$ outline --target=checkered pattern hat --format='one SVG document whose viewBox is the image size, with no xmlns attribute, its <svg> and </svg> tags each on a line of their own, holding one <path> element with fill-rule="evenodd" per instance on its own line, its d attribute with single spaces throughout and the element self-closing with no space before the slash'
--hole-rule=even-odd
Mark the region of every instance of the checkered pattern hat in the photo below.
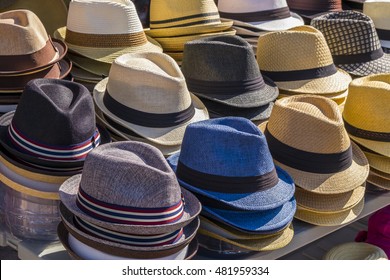
<svg viewBox="0 0 390 280">
<path fill-rule="evenodd" d="M 381 46 L 374 24 L 371 18 L 359 12 L 353 11 L 343 11 L 325 14 L 312 20 L 311 25 L 320 30 L 323 34 L 331 51 L 335 64 L 340 68 L 356 76 L 364 76 L 381 73 L 390 73 L 390 55 L 384 53 Z"/>
</svg>

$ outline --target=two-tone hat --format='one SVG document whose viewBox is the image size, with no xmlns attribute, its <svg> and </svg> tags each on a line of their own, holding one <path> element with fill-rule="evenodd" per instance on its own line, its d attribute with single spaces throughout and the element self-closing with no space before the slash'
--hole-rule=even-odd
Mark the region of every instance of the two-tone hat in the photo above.
<svg viewBox="0 0 390 280">
<path fill-rule="evenodd" d="M 386 260 L 388 259 L 386 254 L 380 247 L 366 243 L 349 242 L 347 243 L 340 244 L 332 248 L 324 255 L 323 259 L 326 260 Z"/>
<path fill-rule="evenodd" d="M 321 31 L 325 38 L 333 57 L 334 63 L 340 68 L 355 76 L 364 76 L 381 73 L 390 73 L 390 55 L 384 53 L 373 21 L 370 17 L 362 13 L 355 11 L 342 11 L 329 13 L 318 17 L 312 20 L 311 25 Z"/>
<path fill-rule="evenodd" d="M 210 101 L 212 111 L 218 114 L 228 116 L 230 111 L 241 110 L 242 116 L 246 118 L 245 109 L 255 110 L 257 113 L 249 118 L 253 120 L 268 119 L 272 106 L 272 102 L 278 97 L 278 89 L 274 83 L 268 78 L 262 76 L 251 46 L 243 39 L 237 36 L 218 36 L 210 38 L 196 40 L 186 43 L 184 50 L 184 55 L 181 69 L 184 75 L 189 91 L 197 96 Z"/>
<path fill-rule="evenodd" d="M 287 0 L 288 5 L 292 11 L 296 12 L 303 17 L 308 24 L 314 18 L 318 16 L 329 12 L 340 11 L 342 10 L 342 0 Z"/>
<path fill-rule="evenodd" d="M 381 43 L 382 47 L 389 49 L 390 47 L 390 23 L 388 19 L 388 16 L 390 12 L 390 1 L 382 0 L 368 0 L 364 2 L 363 9 L 363 13 L 370 17 L 373 21 L 379 38 Z"/>
</svg>

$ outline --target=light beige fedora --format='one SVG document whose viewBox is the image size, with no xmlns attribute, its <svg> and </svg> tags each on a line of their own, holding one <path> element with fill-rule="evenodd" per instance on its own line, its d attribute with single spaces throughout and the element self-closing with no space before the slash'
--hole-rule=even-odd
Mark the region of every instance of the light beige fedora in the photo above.
<svg viewBox="0 0 390 280">
<path fill-rule="evenodd" d="M 363 5 L 363 13 L 370 17 L 373 21 L 381 43 L 382 47 L 390 48 L 390 22 L 389 18 L 390 12 L 390 0 L 366 0 Z"/>
<path fill-rule="evenodd" d="M 388 259 L 386 254 L 381 248 L 374 245 L 362 242 L 350 242 L 346 243 L 340 244 L 331 249 L 324 255 L 323 259 L 326 260 L 386 260 Z"/>
</svg>

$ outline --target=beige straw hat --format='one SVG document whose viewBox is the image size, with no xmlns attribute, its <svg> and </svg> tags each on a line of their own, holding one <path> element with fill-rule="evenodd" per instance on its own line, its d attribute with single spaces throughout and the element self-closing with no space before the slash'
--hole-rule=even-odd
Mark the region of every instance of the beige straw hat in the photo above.
<svg viewBox="0 0 390 280">
<path fill-rule="evenodd" d="M 378 176 L 382 178 L 390 181 L 390 174 L 383 172 L 380 171 L 375 169 L 375 168 L 370 167 L 370 173 L 372 173 L 374 175 Z"/>
<path fill-rule="evenodd" d="M 209 118 L 207 109 L 202 102 L 188 91 L 184 77 L 179 67 L 173 59 L 166 54 L 158 53 L 124 54 L 115 60 L 112 66 L 108 77 L 96 85 L 93 94 L 96 105 L 108 118 L 123 127 L 130 130 L 154 143 L 162 145 L 172 146 L 181 144 L 186 126 L 191 123 L 204 120 Z M 112 124 L 104 123 L 108 128 L 112 128 Z"/>
<path fill-rule="evenodd" d="M 373 168 L 377 170 L 385 173 L 390 174 L 390 157 L 388 157 L 381 155 L 369 150 L 364 148 L 365 147 L 360 146 L 363 151 L 369 162 L 370 168 Z"/>
<path fill-rule="evenodd" d="M 149 52 L 162 52 L 161 47 L 153 40 L 145 35 L 144 31 L 133 2 L 129 0 L 99 0 L 101 1 L 93 0 L 88 1 L 80 0 L 74 0 L 70 2 L 67 22 L 67 26 L 57 29 L 53 37 L 65 41 L 69 48 L 69 50 L 89 58 L 103 62 L 112 63 L 115 58 L 126 53 Z"/>
<path fill-rule="evenodd" d="M 150 30 L 145 30 L 146 34 L 154 38 L 161 37 L 173 37 L 194 34 L 198 34 L 220 32 L 228 29 L 232 27 L 233 21 L 229 20 L 221 21 L 217 6 L 213 0 L 185 0 L 152 0 L 150 6 Z"/>
<path fill-rule="evenodd" d="M 388 179 L 386 179 L 379 175 L 378 172 L 374 172 L 370 170 L 369 177 L 368 175 L 367 182 L 368 182 L 373 185 L 382 189 L 389 190 L 390 190 L 390 180 Z"/>
<path fill-rule="evenodd" d="M 381 248 L 374 245 L 362 242 L 350 242 L 341 244 L 334 247 L 325 254 L 323 258 L 325 260 L 386 260 L 388 259 L 386 254 Z"/>
<path fill-rule="evenodd" d="M 339 105 L 345 102 L 346 98 L 348 95 L 348 89 L 347 91 L 331 94 L 324 94 L 320 96 L 326 97 L 334 101 Z M 287 97 L 295 95 L 295 93 L 287 91 L 281 90 L 279 90 L 279 94 L 278 98 L 281 99 L 279 98 Z"/>
<path fill-rule="evenodd" d="M 349 87 L 349 94 L 344 108 L 343 115 L 345 126 L 352 140 L 369 149 L 379 154 L 390 157 L 390 123 L 389 119 L 390 85 L 390 73 L 384 74 L 373 75 L 353 80 Z"/>
<path fill-rule="evenodd" d="M 276 164 L 288 172 L 293 177 L 295 184 L 306 190 L 322 194 L 336 194 L 348 192 L 364 184 L 369 172 L 369 167 L 367 159 L 357 145 L 351 142 L 344 127 L 341 114 L 336 103 L 325 97 L 310 95 L 299 95 L 281 99 L 276 101 L 268 123 L 264 123 L 259 127 L 265 132 L 270 150 Z"/>
<path fill-rule="evenodd" d="M 351 79 L 350 75 L 341 69 L 337 69 L 333 62 L 331 53 L 324 37 L 320 31 L 310 26 L 301 26 L 284 31 L 268 33 L 259 38 L 257 52 L 257 60 L 261 70 L 264 75 L 272 79 L 277 85 L 279 89 L 291 92 L 297 94 L 333 94 L 347 91 Z"/>
<path fill-rule="evenodd" d="M 382 47 L 390 48 L 390 23 L 389 19 L 390 9 L 390 1 L 382 0 L 365 0 L 363 7 L 363 13 L 370 17 L 373 21 L 381 43 Z"/>
</svg>

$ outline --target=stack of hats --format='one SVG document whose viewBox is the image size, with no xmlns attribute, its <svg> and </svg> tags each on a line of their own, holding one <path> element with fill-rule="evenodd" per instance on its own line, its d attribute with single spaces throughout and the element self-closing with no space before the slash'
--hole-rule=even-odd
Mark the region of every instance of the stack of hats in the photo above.
<svg viewBox="0 0 390 280">
<path fill-rule="evenodd" d="M 306 24 L 310 24 L 311 20 L 316 17 L 330 12 L 338 11 L 342 11 L 342 0 L 286 0 L 291 10 L 301 15 L 304 19 Z"/>
<path fill-rule="evenodd" d="M 55 30 L 54 37 L 65 42 L 69 48 L 68 56 L 75 66 L 76 66 L 72 72 L 75 81 L 82 83 L 91 90 L 96 84 L 109 74 L 109 70 L 113 61 L 120 55 L 128 53 L 151 52 L 162 52 L 160 45 L 152 39 L 146 36 L 134 5 L 130 0 L 113 0 L 109 1 L 81 0 L 74 0 L 70 2 L 66 28 L 65 26 Z"/>
<path fill-rule="evenodd" d="M 10 232 L 20 238 L 28 238 L 46 240 L 57 239 L 56 228 L 60 218 L 58 210 L 59 195 L 58 190 L 62 182 L 74 174 L 80 173 L 86 156 L 90 151 L 100 144 L 110 142 L 108 134 L 96 127 L 92 96 L 84 86 L 70 81 L 50 79 L 34 79 L 27 84 L 22 95 L 17 109 L 6 114 L 0 118 L 0 149 L 1 153 L 0 162 L 0 181 L 6 186 L 5 205 L 5 216 Z"/>
<path fill-rule="evenodd" d="M 232 0 L 220 0 L 218 3 L 218 8 L 221 18 L 233 20 L 233 28 L 237 31 L 236 34 L 248 41 L 253 47 L 256 54 L 258 38 L 265 33 L 275 31 L 286 30 L 296 26 L 300 26 L 304 24 L 303 19 L 298 14 L 290 12 L 286 0 L 244 0 L 240 1 Z"/>
<path fill-rule="evenodd" d="M 322 32 L 326 40 L 333 57 L 335 64 L 340 68 L 346 71 L 352 75 L 358 77 L 381 73 L 390 73 L 390 55 L 383 52 L 381 45 L 373 20 L 365 14 L 355 11 L 342 11 L 340 12 L 335 12 L 320 16 L 312 20 L 311 25 Z"/>
<path fill-rule="evenodd" d="M 190 123 L 210 118 L 207 109 L 199 99 L 188 91 L 185 79 L 179 67 L 174 59 L 164 53 L 152 53 L 127 54 L 120 56 L 114 61 L 108 77 L 97 84 L 93 93 L 96 106 L 96 114 L 99 120 L 110 132 L 114 140 L 134 140 L 148 143 L 160 149 L 165 156 L 179 151 L 186 126 Z"/>
<path fill-rule="evenodd" d="M 200 233 L 242 248 L 249 248 L 254 251 L 272 250 L 283 247 L 289 243 L 293 236 L 293 230 L 291 224 L 296 208 L 294 194 L 295 186 L 290 176 L 284 170 L 274 165 L 265 137 L 257 127 L 247 119 L 238 117 L 226 117 L 198 122 L 188 126 L 185 133 L 181 151 L 168 158 L 168 162 L 176 173 L 180 185 L 195 194 L 202 204 L 202 215 L 206 218 L 201 221 Z M 210 248 L 206 243 L 199 246 Z"/>
<path fill-rule="evenodd" d="M 324 37 L 318 30 L 310 26 L 301 26 L 285 31 L 271 33 L 261 36 L 258 43 L 257 60 L 262 74 L 268 77 L 275 82 L 279 89 L 279 97 L 283 97 L 300 94 L 308 94 L 319 95 L 330 98 L 340 104 L 344 103 L 348 92 L 348 86 L 352 79 L 349 74 L 342 70 L 336 68 L 333 61 L 331 53 Z"/>
<path fill-rule="evenodd" d="M 201 205 L 197 198 L 185 189 L 180 188 L 174 173 L 159 150 L 147 144 L 129 141 L 124 141 L 100 146 L 87 155 L 82 174 L 71 177 L 60 186 L 60 197 L 61 201 L 60 210 L 62 222 L 57 230 L 61 241 L 71 256 L 77 259 L 182 259 L 190 258 L 197 252 L 197 244 L 194 238 L 200 222 L 197 217 L 201 210 Z"/>
<path fill-rule="evenodd" d="M 388 260 L 386 253 L 379 247 L 371 244 L 365 243 L 349 242 L 347 243 L 340 244 L 334 247 L 330 250 L 324 255 L 324 260 Z"/>
<path fill-rule="evenodd" d="M 274 83 L 269 79 L 261 75 L 255 56 L 251 47 L 245 40 L 237 36 L 218 36 L 214 37 L 195 40 L 185 44 L 183 61 L 181 69 L 185 77 L 189 91 L 199 97 L 204 103 L 210 113 L 211 117 L 238 116 L 247 118 L 253 121 L 263 121 L 269 118 L 274 102 L 278 95 L 278 89 Z"/>
<path fill-rule="evenodd" d="M 390 53 L 390 23 L 389 19 L 390 9 L 390 0 L 367 0 L 364 4 L 363 9 L 363 13 L 370 17 L 373 21 L 382 47 L 386 53 Z"/>
<path fill-rule="evenodd" d="M 15 10 L 0 14 L 0 111 L 0 115 L 15 109 L 24 87 L 28 81 L 38 78 L 51 78 L 60 79 L 64 78 L 69 74 L 71 67 L 71 63 L 64 59 L 67 49 L 66 45 L 60 41 L 50 39 L 46 32 L 45 28 L 38 17 L 33 12 L 26 10 Z"/>
<path fill-rule="evenodd" d="M 174 58 L 180 65 L 183 57 L 184 44 L 189 41 L 201 38 L 219 35 L 233 35 L 237 32 L 231 28 L 234 23 L 230 20 L 221 21 L 217 6 L 213 0 L 188 0 L 184 1 L 180 0 L 151 0 L 150 7 L 150 30 L 145 30 L 146 34 L 152 37 L 161 44 L 165 53 Z"/>
<path fill-rule="evenodd" d="M 348 97 L 344 107 L 343 115 L 345 126 L 350 137 L 357 145 L 359 145 L 365 154 L 370 164 L 370 173 L 367 181 L 373 185 L 382 189 L 390 190 L 390 126 L 388 101 L 390 101 L 390 74 L 378 74 L 356 79 L 349 86 L 350 95 Z"/>
<path fill-rule="evenodd" d="M 301 95 L 278 100 L 275 104 L 268 123 L 262 125 L 272 155 L 276 165 L 280 165 L 284 169 L 292 176 L 297 187 L 295 194 L 298 206 L 295 218 L 316 225 L 328 226 L 339 225 L 352 221 L 361 213 L 364 203 L 365 184 L 369 171 L 369 164 L 363 152 L 349 138 L 344 126 L 342 116 L 336 103 L 327 98 L 310 95 Z"/>
<path fill-rule="evenodd" d="M 390 204 L 376 212 L 369 218 L 368 223 L 368 230 L 359 232 L 355 239 L 356 242 L 363 242 L 380 247 L 387 255 L 388 258 L 390 258 Z"/>
</svg>

